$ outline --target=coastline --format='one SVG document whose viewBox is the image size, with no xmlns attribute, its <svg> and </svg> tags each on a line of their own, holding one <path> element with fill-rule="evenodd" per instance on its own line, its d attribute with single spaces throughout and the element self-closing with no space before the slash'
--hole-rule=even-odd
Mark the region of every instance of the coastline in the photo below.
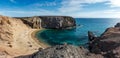
<svg viewBox="0 0 120 58">
<path fill-rule="evenodd" d="M 39 41 L 41 40 L 36 37 L 36 33 L 43 30 L 44 29 L 35 29 L 33 32 L 32 30 L 31 37 L 35 42 L 41 46 L 41 48 L 45 49 L 46 48 L 51 46 L 46 43 L 42 41 Z"/>
</svg>

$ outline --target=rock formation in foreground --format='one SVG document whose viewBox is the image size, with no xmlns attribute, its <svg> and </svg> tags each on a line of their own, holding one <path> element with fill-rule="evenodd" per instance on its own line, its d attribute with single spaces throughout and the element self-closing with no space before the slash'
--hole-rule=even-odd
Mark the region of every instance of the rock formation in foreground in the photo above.
<svg viewBox="0 0 120 58">
<path fill-rule="evenodd" d="M 43 50 L 41 50 L 31 55 L 24 56 L 16 57 L 17 58 L 84 58 L 88 57 L 85 55 L 87 51 L 84 49 L 70 45 L 56 45 L 58 46 L 54 46 Z"/>
<path fill-rule="evenodd" d="M 92 34 L 91 33 L 90 31 L 89 34 L 89 35 L 93 35 L 91 36 L 89 36 L 89 41 L 90 41 L 89 45 L 89 49 L 91 53 L 100 54 L 105 58 L 120 58 L 120 25 L 118 22 L 116 26 L 115 24 L 115 27 L 108 28 L 100 37 L 96 37 Z"/>
<path fill-rule="evenodd" d="M 20 19 L 24 22 L 24 23 L 31 27 L 37 29 L 35 28 L 39 29 L 41 28 L 54 29 L 67 29 L 72 28 L 76 26 L 75 20 L 71 17 L 67 16 L 36 16 L 34 17 L 16 17 Z"/>
<path fill-rule="evenodd" d="M 114 26 L 116 27 L 120 27 L 120 23 L 118 23 Z"/>
</svg>

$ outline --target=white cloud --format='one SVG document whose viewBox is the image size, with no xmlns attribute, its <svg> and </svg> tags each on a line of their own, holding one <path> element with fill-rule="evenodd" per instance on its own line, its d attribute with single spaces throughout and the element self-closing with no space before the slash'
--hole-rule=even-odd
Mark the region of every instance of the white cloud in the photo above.
<svg viewBox="0 0 120 58">
<path fill-rule="evenodd" d="M 57 11 L 53 10 L 47 10 L 39 8 L 39 7 L 43 6 L 41 7 L 45 6 L 49 6 L 47 7 L 52 6 L 56 6 L 57 5 L 56 2 L 49 2 L 41 3 L 37 3 L 30 5 L 27 7 L 25 8 L 29 8 L 30 6 L 30 8 L 34 6 L 38 7 L 36 10 L 35 8 L 30 11 L 31 10 L 27 11 L 24 10 L 22 11 L 23 10 L 19 11 L 14 10 L 10 11 L 12 10 L 5 11 L 1 11 L 0 13 L 5 14 L 3 15 L 14 16 L 34 16 L 38 15 L 36 16 L 41 15 L 64 15 L 76 17 L 112 17 L 110 18 L 115 17 L 120 17 L 120 9 L 116 10 L 116 9 L 112 7 L 120 7 L 120 0 L 62 0 L 61 5 L 63 5 L 59 8 L 57 8 Z M 87 5 L 84 4 L 88 4 L 101 3 L 102 2 L 107 2 L 108 4 L 112 9 L 104 10 L 97 11 L 85 12 L 86 11 L 82 12 L 81 9 L 85 10 L 84 9 L 83 7 Z M 10 0 L 15 2 L 17 1 L 14 0 Z"/>
<path fill-rule="evenodd" d="M 52 6 L 56 6 L 58 4 L 55 2 L 46 2 L 42 3 L 35 3 L 31 5 L 28 6 L 32 7 L 31 6 L 37 7 L 41 7 Z"/>
<path fill-rule="evenodd" d="M 87 18 L 85 17 L 90 18 L 120 18 L 120 11 L 118 10 L 110 9 L 112 10 L 104 10 L 98 11 L 86 12 L 76 13 L 72 14 L 72 16 L 80 18 L 80 17 Z M 75 14 L 77 15 L 74 15 Z"/>
<path fill-rule="evenodd" d="M 106 17 L 104 16 L 108 17 L 119 17 L 120 15 L 120 10 L 116 11 L 115 10 L 115 8 L 114 9 L 114 10 L 109 10 L 111 9 L 107 10 L 103 11 L 105 10 L 98 11 L 88 12 L 82 12 L 81 9 L 85 10 L 84 9 L 83 7 L 87 5 L 84 4 L 90 4 L 99 3 L 103 3 L 104 2 L 110 5 L 108 5 L 110 8 L 117 7 L 120 7 L 120 0 L 63 0 L 61 4 L 63 5 L 57 10 L 60 12 L 60 13 L 74 16 L 75 17 L 79 17 L 79 15 L 82 17 L 91 17 L 89 16 L 94 17 Z M 102 14 L 103 16 L 101 16 Z"/>
<path fill-rule="evenodd" d="M 109 5 L 110 3 L 112 7 L 120 7 L 120 0 L 110 0 L 110 1 Z"/>
<path fill-rule="evenodd" d="M 10 2 L 15 3 L 17 2 L 14 0 L 10 0 Z"/>
<path fill-rule="evenodd" d="M 86 4 L 84 3 L 90 4 L 95 3 L 106 2 L 108 0 L 62 0 L 64 1 L 60 4 L 62 4 L 61 8 L 59 8 L 59 11 L 62 12 L 68 13 L 69 12 L 73 12 L 80 11 L 81 10 L 83 6 L 86 6 L 82 4 Z"/>
</svg>

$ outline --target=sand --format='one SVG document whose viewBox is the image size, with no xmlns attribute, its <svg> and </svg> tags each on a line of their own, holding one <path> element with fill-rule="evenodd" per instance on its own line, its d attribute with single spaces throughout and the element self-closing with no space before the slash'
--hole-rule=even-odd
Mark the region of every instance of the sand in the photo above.
<svg viewBox="0 0 120 58">
<path fill-rule="evenodd" d="M 39 48 L 43 48 L 43 49 L 48 47 L 38 41 L 35 36 L 36 29 L 31 29 L 29 30 L 21 31 L 17 32 L 14 36 L 14 41 L 8 44 L 9 43 L 3 44 L 1 42 L 0 47 L 0 51 L 1 55 L 0 53 L 1 56 L 0 57 L 6 58 L 10 58 L 11 57 L 7 57 L 9 56 L 13 57 L 11 58 L 22 55 L 26 55 L 31 54 L 37 52 Z"/>
<path fill-rule="evenodd" d="M 44 44 L 45 43 L 39 41 L 35 36 L 36 32 L 41 30 L 43 29 L 34 29 L 28 26 L 21 21 L 22 20 L 7 17 L 5 16 L 0 16 L 0 24 L 1 22 L 0 27 L 0 58 L 10 58 L 10 57 L 12 58 L 17 56 L 26 55 L 32 54 L 38 51 L 40 49 L 38 48 L 43 48 L 43 49 L 48 47 L 48 45 Z"/>
<path fill-rule="evenodd" d="M 40 48 L 46 49 L 44 48 L 50 47 L 50 45 L 44 42 L 41 41 L 43 40 L 41 40 L 36 37 L 36 33 L 42 31 L 44 29 L 40 29 L 33 31 L 31 34 L 32 39 L 42 47 Z"/>
<path fill-rule="evenodd" d="M 37 51 L 38 51 L 39 48 L 43 48 L 44 49 L 50 46 L 46 44 L 44 44 L 44 43 L 39 41 L 35 36 L 36 32 L 40 31 L 42 29 L 29 29 L 31 30 L 26 30 L 22 32 L 19 33 L 17 37 L 18 38 L 20 38 L 16 40 L 15 45 L 17 45 L 15 48 L 17 47 L 17 53 L 19 49 L 19 53 L 17 55 L 16 53 L 16 57 L 18 55 L 26 55 L 31 54 Z"/>
</svg>

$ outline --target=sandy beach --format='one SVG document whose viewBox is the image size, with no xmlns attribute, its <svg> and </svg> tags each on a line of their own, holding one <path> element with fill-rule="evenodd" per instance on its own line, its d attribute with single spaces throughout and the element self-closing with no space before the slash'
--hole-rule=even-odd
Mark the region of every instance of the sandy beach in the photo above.
<svg viewBox="0 0 120 58">
<path fill-rule="evenodd" d="M 44 48 L 50 47 L 50 45 L 44 42 L 40 41 L 41 40 L 36 37 L 36 33 L 42 31 L 44 29 L 36 29 L 32 31 L 31 36 L 32 39 L 42 47 L 40 48 L 46 49 Z"/>
<path fill-rule="evenodd" d="M 17 39 L 16 43 L 14 43 L 18 45 L 18 49 L 21 50 L 20 52 L 21 52 L 20 54 L 24 54 L 25 55 L 26 54 L 27 55 L 27 54 L 32 54 L 34 52 L 38 51 L 39 48 L 45 49 L 45 48 L 49 47 L 47 44 L 45 44 L 43 42 L 41 42 L 36 38 L 35 34 L 36 34 L 36 32 L 40 31 L 40 30 L 42 30 L 42 29 L 30 29 L 30 30 L 26 30 L 26 31 L 21 32 L 19 35 L 17 36 L 19 39 Z M 17 52 L 19 52 L 17 51 Z M 24 34 L 24 35 L 23 34 Z M 22 49 L 22 50 L 21 49 Z"/>
<path fill-rule="evenodd" d="M 16 40 L 12 43 L 9 45 L 12 45 L 12 49 L 11 46 L 10 48 L 8 44 L 8 47 L 4 46 L 3 45 L 1 49 L 5 49 L 9 55 L 15 57 L 21 55 L 26 55 L 31 54 L 38 51 L 40 47 L 41 48 L 44 49 L 50 46 L 45 44 L 44 43 L 39 41 L 35 36 L 36 32 L 40 31 L 42 29 L 28 29 L 30 30 L 21 31 L 18 33 L 17 33 L 15 37 L 18 37 L 14 39 Z"/>
</svg>

